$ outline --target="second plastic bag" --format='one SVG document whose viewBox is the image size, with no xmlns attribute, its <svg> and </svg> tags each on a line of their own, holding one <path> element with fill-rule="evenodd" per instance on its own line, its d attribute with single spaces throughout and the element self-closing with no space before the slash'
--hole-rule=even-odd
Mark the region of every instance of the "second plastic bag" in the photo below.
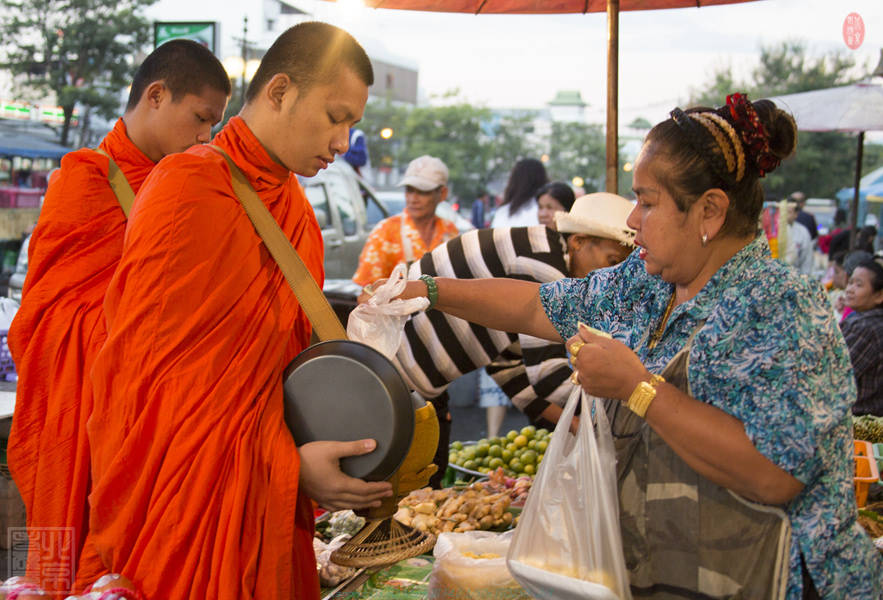
<svg viewBox="0 0 883 600">
<path fill-rule="evenodd" d="M 505 555 L 510 545 L 512 532 L 498 533 L 486 531 L 470 531 L 461 533 L 446 532 L 439 535 L 434 551 L 435 561 L 429 584 L 427 600 L 530 600 L 530 596 L 514 581 L 507 568 Z"/>
<path fill-rule="evenodd" d="M 404 263 L 399 263 L 385 282 L 376 288 L 368 301 L 357 306 L 350 314 L 347 324 L 347 336 L 352 340 L 361 342 L 374 348 L 393 360 L 401 342 L 405 323 L 411 314 L 424 310 L 429 306 L 429 299 L 422 297 L 403 300 L 396 298 L 403 292 L 407 282 L 406 267 Z"/>
<path fill-rule="evenodd" d="M 507 556 L 507 563 L 514 578 L 534 597 L 540 600 L 630 600 L 631 596 L 622 548 L 613 442 L 608 421 L 600 401 L 587 395 L 577 385 L 571 395 L 557 425 L 531 489 Z M 581 402 L 581 417 L 576 435 L 569 432 L 577 405 Z"/>
</svg>

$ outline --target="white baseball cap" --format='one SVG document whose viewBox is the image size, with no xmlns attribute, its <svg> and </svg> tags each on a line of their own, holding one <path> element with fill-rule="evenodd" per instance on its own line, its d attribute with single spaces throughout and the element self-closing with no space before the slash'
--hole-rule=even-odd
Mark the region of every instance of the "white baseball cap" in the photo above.
<svg viewBox="0 0 883 600">
<path fill-rule="evenodd" d="M 583 196 L 575 200 L 570 212 L 558 212 L 555 216 L 558 231 L 562 233 L 577 233 L 616 240 L 625 245 L 634 246 L 635 231 L 629 228 L 626 221 L 634 206 L 632 202 L 622 196 L 605 192 L 600 192 Z"/>
<path fill-rule="evenodd" d="M 447 184 L 449 173 L 448 169 L 444 163 L 438 158 L 427 155 L 423 155 L 411 161 L 408 166 L 403 179 L 396 185 L 401 186 L 410 186 L 425 192 L 432 191 Z"/>
</svg>

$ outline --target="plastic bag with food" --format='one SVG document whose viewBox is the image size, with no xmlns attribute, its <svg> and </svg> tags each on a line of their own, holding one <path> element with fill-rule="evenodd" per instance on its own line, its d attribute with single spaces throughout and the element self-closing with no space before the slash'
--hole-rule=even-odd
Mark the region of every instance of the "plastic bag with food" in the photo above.
<svg viewBox="0 0 883 600">
<path fill-rule="evenodd" d="M 399 263 L 384 283 L 375 287 L 373 283 L 364 289 L 372 294 L 367 302 L 359 305 L 350 313 L 347 324 L 347 335 L 350 340 L 361 342 L 374 348 L 393 360 L 401 342 L 405 323 L 411 314 L 425 310 L 429 305 L 429 300 L 424 297 L 414 298 L 406 300 L 396 299 L 404 290 L 407 282 L 407 271 L 404 263 Z"/>
<path fill-rule="evenodd" d="M 507 556 L 507 563 L 514 578 L 538 600 L 631 600 L 620 531 L 614 447 L 607 416 L 599 400 L 587 396 L 578 385 L 571 395 L 559 420 L 529 494 Z M 582 402 L 582 415 L 576 435 L 569 430 L 577 405 Z"/>
<path fill-rule="evenodd" d="M 498 533 L 482 531 L 471 531 L 462 533 L 443 533 L 439 535 L 434 551 L 435 561 L 429 582 L 427 600 L 530 600 L 530 597 L 512 577 L 506 565 L 506 554 L 512 538 L 512 532 Z"/>
<path fill-rule="evenodd" d="M 352 537 L 348 534 L 341 534 L 336 537 L 326 544 L 319 538 L 313 538 L 314 551 L 316 555 L 317 567 L 320 583 L 321 586 L 328 587 L 335 586 L 352 576 L 357 572 L 356 568 L 339 565 L 335 563 L 331 560 L 331 554 L 342 546 Z"/>
</svg>

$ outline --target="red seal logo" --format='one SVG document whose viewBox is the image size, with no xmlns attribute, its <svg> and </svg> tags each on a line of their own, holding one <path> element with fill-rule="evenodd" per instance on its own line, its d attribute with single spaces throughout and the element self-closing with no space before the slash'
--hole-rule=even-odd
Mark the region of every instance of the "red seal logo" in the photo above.
<svg viewBox="0 0 883 600">
<path fill-rule="evenodd" d="M 844 21 L 842 30 L 845 43 L 850 49 L 854 50 L 859 48 L 863 42 L 865 34 L 865 27 L 862 17 L 857 13 L 853 12 L 848 14 Z"/>
</svg>

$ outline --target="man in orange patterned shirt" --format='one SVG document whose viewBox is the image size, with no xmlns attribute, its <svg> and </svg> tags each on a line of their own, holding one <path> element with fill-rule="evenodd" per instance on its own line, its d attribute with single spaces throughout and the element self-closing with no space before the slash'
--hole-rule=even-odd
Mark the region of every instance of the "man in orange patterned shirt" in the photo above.
<svg viewBox="0 0 883 600">
<path fill-rule="evenodd" d="M 435 215 L 436 207 L 447 198 L 448 169 L 440 159 L 425 155 L 411 161 L 402 180 L 398 185 L 405 187 L 406 206 L 403 212 L 381 221 L 371 233 L 361 253 L 358 267 L 352 281 L 363 286 L 389 276 L 398 263 L 404 262 L 409 265 L 437 246 L 459 234 L 455 224 Z"/>
</svg>

